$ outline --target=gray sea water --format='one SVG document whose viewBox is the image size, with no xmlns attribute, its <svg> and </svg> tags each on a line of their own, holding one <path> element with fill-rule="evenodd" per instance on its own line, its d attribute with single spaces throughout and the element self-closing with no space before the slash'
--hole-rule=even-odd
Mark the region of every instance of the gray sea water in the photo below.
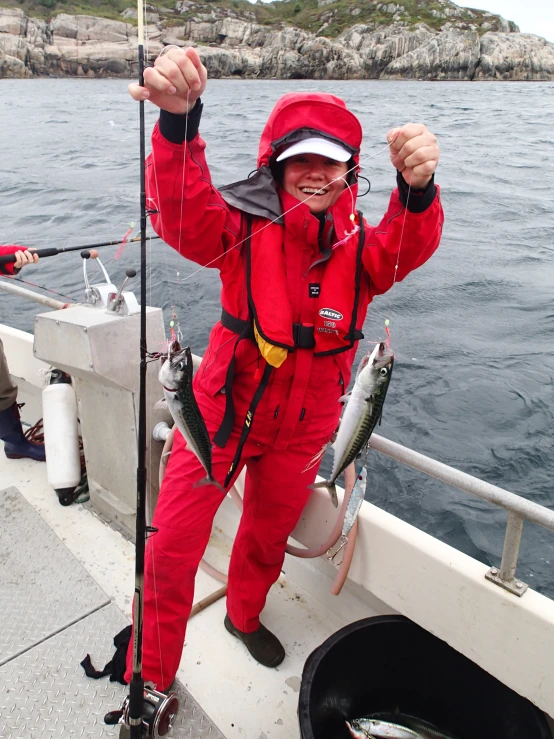
<svg viewBox="0 0 554 739">
<path fill-rule="evenodd" d="M 441 185 L 446 221 L 441 247 L 429 262 L 370 306 L 365 331 L 367 339 L 380 338 L 390 309 L 392 344 L 397 358 L 380 434 L 553 509 L 554 505 L 554 128 L 554 83 L 305 82 L 220 80 L 208 83 L 202 127 L 214 182 L 219 185 L 246 177 L 255 166 L 258 136 L 278 96 L 291 90 L 322 90 L 342 96 L 361 120 L 364 127 L 363 168 L 373 187 L 357 204 L 372 224 L 382 217 L 395 176 L 384 147 L 387 129 L 411 120 L 423 122 L 439 136 L 442 154 L 436 181 Z M 138 224 L 138 113 L 121 80 L 41 80 L 1 82 L 0 123 L 3 138 L 0 242 L 42 247 L 78 245 L 121 238 L 132 223 Z M 367 499 L 487 564 L 499 565 L 507 513 L 371 452 Z M 148 302 L 162 306 L 168 323 L 173 305 L 194 352 L 204 352 L 210 328 L 219 316 L 219 280 L 216 270 L 198 270 L 160 242 L 152 242 Z M 540 591 L 554 596 L 554 533 L 526 523 L 518 575 Z M 22 278 L 77 300 L 83 295 L 81 258 L 78 253 L 46 259 L 23 273 Z M 36 306 L 0 292 L 0 321 L 31 331 Z M 116 246 L 103 249 L 100 256 L 117 284 L 128 266 L 139 267 L 138 247 L 130 244 L 116 261 Z M 147 105 L 147 129 L 152 129 L 157 112 Z"/>
</svg>

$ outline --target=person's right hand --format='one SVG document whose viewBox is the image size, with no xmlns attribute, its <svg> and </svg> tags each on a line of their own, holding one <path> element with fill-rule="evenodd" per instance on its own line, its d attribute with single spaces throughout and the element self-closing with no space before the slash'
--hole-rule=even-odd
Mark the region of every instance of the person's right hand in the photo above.
<svg viewBox="0 0 554 739">
<path fill-rule="evenodd" d="M 20 270 L 26 265 L 35 263 L 39 261 L 39 256 L 35 253 L 32 252 L 35 250 L 28 249 L 30 250 L 19 251 L 15 253 L 16 259 L 14 265 L 16 269 Z"/>
<path fill-rule="evenodd" d="M 144 88 L 136 83 L 129 85 L 129 92 L 135 101 L 148 100 L 160 108 L 171 113 L 181 114 L 188 113 L 205 90 L 207 79 L 207 71 L 200 59 L 198 52 L 192 46 L 185 49 L 175 47 L 156 59 L 153 67 L 145 68 L 144 73 Z"/>
</svg>

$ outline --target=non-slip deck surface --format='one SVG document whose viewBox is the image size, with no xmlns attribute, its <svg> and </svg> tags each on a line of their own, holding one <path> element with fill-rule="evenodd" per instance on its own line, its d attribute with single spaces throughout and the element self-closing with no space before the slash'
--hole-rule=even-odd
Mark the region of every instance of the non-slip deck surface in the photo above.
<svg viewBox="0 0 554 739">
<path fill-rule="evenodd" d="M 0 492 L 0 622 L 0 738 L 5 739 L 57 739 L 61 737 L 119 737 L 119 727 L 106 726 L 103 721 L 104 714 L 120 707 L 128 689 L 106 678 L 96 681 L 86 677 L 79 662 L 90 652 L 95 667 L 100 670 L 114 653 L 113 636 L 128 623 L 126 618 L 48 526 L 13 486 Z M 223 739 L 223 736 L 185 689 L 178 686 L 181 708 L 171 735 L 175 739 Z"/>
</svg>

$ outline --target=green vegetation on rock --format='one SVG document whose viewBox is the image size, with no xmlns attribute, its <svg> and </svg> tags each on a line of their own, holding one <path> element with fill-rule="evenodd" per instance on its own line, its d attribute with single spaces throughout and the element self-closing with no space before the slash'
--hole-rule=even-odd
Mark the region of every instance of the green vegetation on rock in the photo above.
<svg viewBox="0 0 554 739">
<path fill-rule="evenodd" d="M 127 0 L 0 0 L 0 7 L 9 8 L 18 8 L 22 10 L 29 16 L 48 20 L 60 13 L 65 13 L 73 15 L 89 15 L 118 20 L 122 20 L 121 14 L 131 3 Z"/>
<path fill-rule="evenodd" d="M 276 0 L 266 4 L 258 0 L 255 4 L 244 0 L 188 0 L 181 12 L 177 11 L 175 2 L 164 0 L 164 2 L 148 2 L 147 11 L 158 13 L 165 27 L 180 25 L 187 20 L 214 14 L 219 18 L 228 17 L 278 28 L 288 25 L 332 39 L 355 24 L 363 24 L 377 29 L 395 23 L 408 28 L 424 23 L 431 28 L 438 31 L 448 22 L 460 29 L 476 30 L 480 33 L 502 29 L 502 17 L 477 9 L 462 8 L 446 0 Z M 79 15 L 83 14 L 130 22 L 133 18 L 123 18 L 122 13 L 126 8 L 136 9 L 132 0 L 0 0 L 0 7 L 22 9 L 28 16 L 49 19 L 60 13 Z M 516 28 L 514 24 L 510 24 L 512 31 Z"/>
</svg>

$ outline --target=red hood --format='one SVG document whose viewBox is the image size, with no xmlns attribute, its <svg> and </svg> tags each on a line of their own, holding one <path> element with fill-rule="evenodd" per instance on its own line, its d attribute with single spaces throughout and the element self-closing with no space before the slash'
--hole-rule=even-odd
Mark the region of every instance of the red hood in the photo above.
<svg viewBox="0 0 554 739">
<path fill-rule="evenodd" d="M 269 163 L 272 158 L 282 147 L 311 136 L 322 136 L 339 143 L 351 152 L 354 162 L 358 164 L 362 133 L 361 125 L 355 115 L 348 110 L 343 100 L 328 93 L 289 93 L 280 98 L 269 117 L 261 137 L 258 155 L 258 170 L 248 179 L 219 188 L 222 196 L 228 204 L 250 214 L 281 222 L 282 208 L 277 189 Z M 350 182 L 350 188 L 344 191 L 332 208 L 334 214 L 344 210 L 347 218 L 352 211 L 352 203 L 357 201 L 357 177 L 353 175 Z"/>
<path fill-rule="evenodd" d="M 289 93 L 280 98 L 269 117 L 261 136 L 258 157 L 258 167 L 269 164 L 271 158 L 282 146 L 312 135 L 321 135 L 340 142 L 352 151 L 354 161 L 358 163 L 360 149 L 362 138 L 362 128 L 356 116 L 348 110 L 343 100 L 328 93 Z M 300 129 L 307 129 L 309 133 L 300 134 Z"/>
</svg>

